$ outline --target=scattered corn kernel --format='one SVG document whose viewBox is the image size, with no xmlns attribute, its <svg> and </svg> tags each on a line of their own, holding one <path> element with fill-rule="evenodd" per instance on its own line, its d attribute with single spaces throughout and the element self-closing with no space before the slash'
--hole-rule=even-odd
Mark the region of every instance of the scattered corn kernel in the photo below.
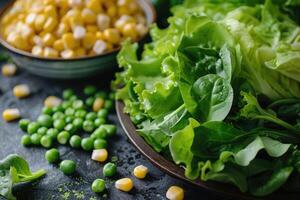
<svg viewBox="0 0 300 200">
<path fill-rule="evenodd" d="M 94 101 L 93 106 L 93 111 L 96 112 L 97 112 L 103 108 L 104 104 L 104 99 L 100 98 L 98 98 Z"/>
<path fill-rule="evenodd" d="M 124 178 L 117 180 L 115 183 L 115 187 L 120 190 L 126 192 L 128 192 L 132 190 L 133 186 L 133 181 L 129 178 Z"/>
<path fill-rule="evenodd" d="M 58 106 L 62 103 L 62 100 L 59 98 L 54 96 L 50 96 L 46 98 L 44 102 L 44 106 L 50 108 L 52 108 Z"/>
<path fill-rule="evenodd" d="M 168 190 L 166 194 L 167 199 L 172 200 L 183 200 L 184 198 L 184 191 L 181 187 L 175 186 L 171 186 Z"/>
<path fill-rule="evenodd" d="M 10 77 L 16 74 L 17 68 L 15 64 L 11 63 L 7 64 L 6 64 L 2 66 L 2 75 L 5 76 Z"/>
<path fill-rule="evenodd" d="M 3 119 L 8 122 L 11 121 L 15 120 L 20 118 L 21 114 L 20 116 L 20 111 L 18 109 L 14 108 L 12 109 L 8 109 L 4 110 L 4 112 L 2 114 Z"/>
<path fill-rule="evenodd" d="M 140 166 L 135 167 L 133 172 L 134 176 L 140 179 L 144 179 L 148 173 L 148 168 L 142 165 L 138 165 Z"/>
<path fill-rule="evenodd" d="M 18 85 L 13 88 L 13 92 L 14 96 L 18 98 L 22 98 L 26 97 L 30 95 L 30 90 L 29 86 L 25 84 L 20 84 L 22 85 Z"/>
<path fill-rule="evenodd" d="M 98 150 L 94 150 L 92 154 L 92 160 L 93 160 L 97 161 L 102 162 L 106 161 L 108 157 L 108 153 L 106 149 L 96 149 Z"/>
</svg>

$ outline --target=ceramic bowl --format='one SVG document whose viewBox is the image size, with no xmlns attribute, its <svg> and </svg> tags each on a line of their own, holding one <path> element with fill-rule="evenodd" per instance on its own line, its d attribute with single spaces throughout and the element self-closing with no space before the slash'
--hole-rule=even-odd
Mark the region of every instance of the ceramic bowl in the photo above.
<svg viewBox="0 0 300 200">
<path fill-rule="evenodd" d="M 9 53 L 14 63 L 15 63 L 20 67 L 25 69 L 34 74 L 45 77 L 59 79 L 67 79 L 82 78 L 98 74 L 99 73 L 115 69 L 117 64 L 116 61 L 116 56 L 119 50 L 119 48 L 101 55 L 81 57 L 81 58 L 66 59 L 60 58 L 47 58 L 35 56 L 28 52 L 17 49 L 4 40 L 0 33 L 0 42 Z M 147 0 L 138 0 L 139 4 L 144 11 L 148 25 L 154 23 L 156 18 L 156 12 L 152 4 Z M 14 4 L 14 0 L 8 3 L 2 10 L 0 13 L 0 20 L 9 8 Z M 139 41 L 141 41 L 145 38 L 143 38 Z"/>
</svg>

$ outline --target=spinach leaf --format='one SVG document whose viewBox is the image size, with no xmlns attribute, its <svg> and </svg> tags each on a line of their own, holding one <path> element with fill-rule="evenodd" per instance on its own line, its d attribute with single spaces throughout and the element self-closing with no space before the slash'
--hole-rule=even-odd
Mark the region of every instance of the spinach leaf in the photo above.
<svg viewBox="0 0 300 200">
<path fill-rule="evenodd" d="M 12 193 L 12 189 L 13 185 L 17 183 L 34 181 L 44 175 L 45 175 L 46 171 L 44 170 L 40 170 L 36 172 L 32 173 L 26 160 L 25 160 L 21 157 L 15 154 L 11 154 L 4 159 L 0 161 L 0 195 L 8 199 L 15 199 L 15 198 Z"/>
</svg>

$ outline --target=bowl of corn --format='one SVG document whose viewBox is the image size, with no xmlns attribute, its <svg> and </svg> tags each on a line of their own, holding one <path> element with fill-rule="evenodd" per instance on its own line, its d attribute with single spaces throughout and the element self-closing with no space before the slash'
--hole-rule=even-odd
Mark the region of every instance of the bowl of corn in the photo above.
<svg viewBox="0 0 300 200">
<path fill-rule="evenodd" d="M 149 25 L 155 21 L 156 15 L 155 11 L 151 3 L 146 0 L 53 0 L 42 0 L 38 1 L 26 0 L 13 0 L 0 12 L 0 43 L 7 49 L 11 56 L 13 61 L 19 66 L 26 69 L 30 72 L 41 76 L 60 79 L 81 78 L 96 74 L 102 71 L 115 68 L 116 64 L 116 55 L 120 48 L 122 42 L 129 39 L 134 42 L 138 42 L 143 40 L 147 34 Z"/>
</svg>

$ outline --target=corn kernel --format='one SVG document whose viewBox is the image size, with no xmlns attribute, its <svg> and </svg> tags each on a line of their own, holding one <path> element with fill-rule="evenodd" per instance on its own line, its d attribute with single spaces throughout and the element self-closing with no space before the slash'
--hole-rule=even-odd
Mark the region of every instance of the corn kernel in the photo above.
<svg viewBox="0 0 300 200">
<path fill-rule="evenodd" d="M 52 32 L 55 28 L 57 24 L 57 20 L 55 18 L 51 17 L 47 19 L 45 23 L 43 28 L 44 30 L 44 31 L 48 32 Z"/>
<path fill-rule="evenodd" d="M 84 48 L 80 48 L 76 50 L 75 53 L 77 57 L 82 57 L 86 55 L 86 50 Z"/>
<path fill-rule="evenodd" d="M 16 74 L 17 68 L 15 64 L 11 63 L 3 65 L 2 70 L 2 75 L 5 76 L 10 77 Z"/>
<path fill-rule="evenodd" d="M 31 51 L 33 55 L 37 56 L 41 56 L 40 57 L 44 55 L 44 52 L 43 47 L 39 46 L 35 46 L 31 49 L 33 50 Z"/>
<path fill-rule="evenodd" d="M 52 108 L 58 106 L 62 103 L 62 100 L 59 98 L 54 96 L 50 96 L 46 98 L 44 102 L 44 106 L 50 108 Z"/>
<path fill-rule="evenodd" d="M 124 179 L 119 179 L 119 180 L 115 182 L 115 187 L 120 190 L 126 192 L 128 192 L 133 189 L 133 181 L 129 178 L 122 178 Z"/>
<path fill-rule="evenodd" d="M 127 6 L 119 6 L 118 9 L 118 14 L 119 16 L 124 15 L 130 15 L 130 11 Z"/>
<path fill-rule="evenodd" d="M 98 31 L 97 33 L 96 31 L 96 39 L 99 40 L 104 40 L 104 36 L 102 32 Z"/>
<path fill-rule="evenodd" d="M 52 46 L 55 41 L 55 37 L 52 35 L 54 34 L 48 33 L 44 35 L 43 40 L 43 44 L 46 46 Z"/>
<path fill-rule="evenodd" d="M 142 165 L 140 165 L 136 167 L 135 168 L 133 172 L 134 176 L 140 179 L 144 179 L 146 176 L 148 172 L 148 168 Z"/>
<path fill-rule="evenodd" d="M 62 39 L 66 50 L 67 49 L 75 49 L 76 45 L 75 44 L 75 39 L 72 33 L 64 33 Z"/>
<path fill-rule="evenodd" d="M 29 13 L 31 14 L 27 15 L 26 20 L 27 21 L 25 21 L 28 25 L 33 26 L 37 17 L 37 14 L 35 13 Z"/>
<path fill-rule="evenodd" d="M 82 26 L 75 26 L 74 30 L 74 34 L 73 34 L 75 39 L 81 39 L 85 37 L 86 33 L 86 29 Z"/>
<path fill-rule="evenodd" d="M 76 55 L 74 51 L 69 49 L 62 51 L 60 55 L 62 56 L 60 57 L 67 59 L 74 58 Z"/>
<path fill-rule="evenodd" d="M 104 30 L 103 35 L 105 40 L 113 44 L 118 44 L 120 42 L 121 38 L 119 31 L 116 29 L 111 29 L 113 28 Z"/>
<path fill-rule="evenodd" d="M 117 7 L 113 5 L 114 6 L 110 6 L 107 10 L 107 15 L 111 17 L 112 18 L 116 16 L 117 16 L 118 12 L 118 11 Z"/>
<path fill-rule="evenodd" d="M 91 25 L 87 25 L 86 28 L 87 32 L 95 33 L 99 30 L 98 27 L 99 26 Z"/>
<path fill-rule="evenodd" d="M 106 149 L 96 149 L 98 150 L 93 150 L 92 156 L 92 160 L 93 160 L 97 161 L 102 162 L 106 161 L 108 157 L 108 153 Z"/>
<path fill-rule="evenodd" d="M 74 7 L 79 7 L 83 5 L 83 4 L 82 0 L 69 0 L 69 6 Z"/>
<path fill-rule="evenodd" d="M 43 28 L 46 21 L 46 18 L 44 14 L 40 14 L 36 17 L 34 26 L 36 31 L 41 31 Z"/>
<path fill-rule="evenodd" d="M 43 0 L 44 5 L 56 5 L 56 0 Z"/>
<path fill-rule="evenodd" d="M 87 8 L 83 9 L 81 14 L 85 24 L 94 24 L 96 21 L 96 17 L 95 13 L 91 10 Z"/>
<path fill-rule="evenodd" d="M 68 0 L 57 0 L 57 6 L 59 6 L 61 8 L 68 8 L 69 7 L 69 3 Z"/>
<path fill-rule="evenodd" d="M 59 55 L 58 51 L 52 48 L 48 47 L 47 46 L 44 50 L 44 56 L 48 58 L 57 58 Z"/>
<path fill-rule="evenodd" d="M 171 186 L 168 190 L 166 194 L 167 199 L 172 200 L 183 200 L 184 198 L 184 191 L 181 187 L 175 186 Z"/>
<path fill-rule="evenodd" d="M 43 46 L 43 40 L 39 35 L 38 37 L 37 35 L 33 37 L 33 43 L 38 46 Z"/>
<path fill-rule="evenodd" d="M 13 92 L 14 96 L 20 99 L 26 97 L 30 95 L 30 90 L 29 86 L 25 84 L 20 84 L 22 85 L 17 85 L 13 88 Z"/>
<path fill-rule="evenodd" d="M 132 23 L 128 23 L 130 24 L 126 24 L 123 28 L 122 33 L 125 37 L 129 37 L 133 39 L 134 40 L 138 39 L 137 38 L 137 34 L 138 36 L 136 29 L 136 25 Z"/>
<path fill-rule="evenodd" d="M 44 12 L 45 16 L 53 18 L 56 18 L 57 16 L 57 12 L 55 6 L 51 5 L 49 5 L 45 7 Z"/>
<path fill-rule="evenodd" d="M 99 14 L 97 17 L 97 24 L 100 30 L 103 31 L 108 28 L 109 28 L 110 24 L 110 17 L 104 14 Z"/>
<path fill-rule="evenodd" d="M 97 55 L 104 53 L 107 48 L 107 44 L 103 41 L 101 40 L 97 40 L 94 45 L 93 50 Z"/>
<path fill-rule="evenodd" d="M 87 8 L 88 8 L 93 11 L 93 12 L 97 14 L 101 12 L 103 10 L 101 4 L 101 0 L 91 0 L 87 2 Z"/>
<path fill-rule="evenodd" d="M 96 38 L 94 34 L 92 33 L 90 33 L 88 32 L 83 39 L 83 47 L 87 49 L 91 49 L 95 43 L 96 42 Z"/>
<path fill-rule="evenodd" d="M 96 112 L 97 112 L 103 108 L 104 104 L 104 99 L 100 98 L 98 98 L 94 101 L 93 106 L 93 111 Z"/>
<path fill-rule="evenodd" d="M 22 50 L 29 50 L 30 48 L 28 41 L 21 36 L 21 35 L 14 32 L 13 32 L 9 34 L 7 38 L 7 41 L 14 46 Z"/>
<path fill-rule="evenodd" d="M 53 44 L 53 48 L 58 51 L 63 51 L 64 49 L 64 44 L 62 40 L 63 39 L 58 39 L 60 40 L 56 40 Z"/>
<path fill-rule="evenodd" d="M 11 121 L 15 120 L 20 118 L 21 115 L 19 110 L 15 108 L 11 109 L 8 109 L 4 110 L 4 112 L 2 114 L 3 119 L 8 122 Z"/>
<path fill-rule="evenodd" d="M 66 23 L 62 23 L 64 22 L 60 23 L 58 26 L 58 30 L 57 28 L 56 34 L 57 36 L 61 36 L 66 33 L 70 31 L 70 28 L 68 24 Z"/>
<path fill-rule="evenodd" d="M 145 25 L 141 24 L 137 24 L 139 25 L 136 25 L 136 29 L 139 35 L 139 36 L 143 36 L 147 34 L 148 30 L 148 29 Z"/>
</svg>

